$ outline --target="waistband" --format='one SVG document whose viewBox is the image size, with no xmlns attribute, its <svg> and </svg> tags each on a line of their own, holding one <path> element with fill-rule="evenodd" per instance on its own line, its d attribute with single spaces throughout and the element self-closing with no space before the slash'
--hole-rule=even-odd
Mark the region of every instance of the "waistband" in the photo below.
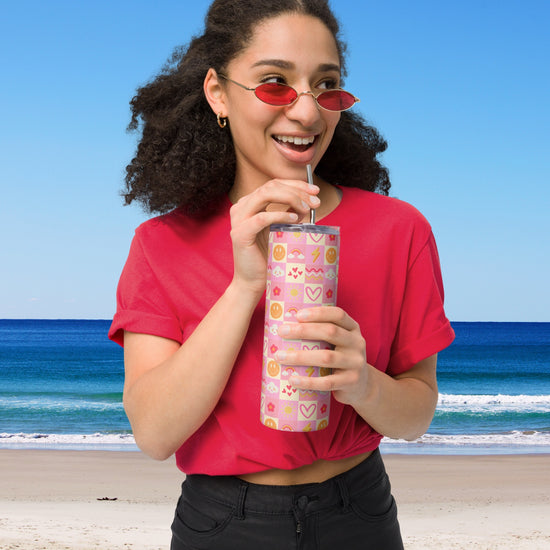
<svg viewBox="0 0 550 550">
<path fill-rule="evenodd" d="M 377 449 L 362 462 L 350 470 L 323 482 L 288 486 L 277 486 L 253 484 L 232 476 L 211 476 L 195 474 L 187 476 L 184 483 L 188 490 L 199 492 L 201 497 L 226 506 L 235 507 L 240 515 L 248 511 L 260 513 L 285 514 L 296 507 L 307 508 L 309 513 L 340 505 L 347 509 L 350 497 L 377 484 L 387 474 L 380 453 Z"/>
</svg>

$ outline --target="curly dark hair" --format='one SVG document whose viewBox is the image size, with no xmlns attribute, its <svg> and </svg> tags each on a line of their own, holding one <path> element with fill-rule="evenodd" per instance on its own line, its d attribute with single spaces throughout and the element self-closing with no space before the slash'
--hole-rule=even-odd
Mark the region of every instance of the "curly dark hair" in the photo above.
<svg viewBox="0 0 550 550">
<path fill-rule="evenodd" d="M 149 213 L 163 213 L 179 207 L 196 216 L 205 216 L 214 211 L 222 196 L 228 193 L 234 182 L 236 165 L 234 148 L 230 132 L 220 129 L 203 92 L 204 79 L 210 67 L 219 72 L 245 48 L 259 22 L 285 13 L 296 13 L 314 16 L 323 22 L 335 37 L 344 77 L 346 73 L 344 56 L 346 47 L 340 36 L 339 25 L 326 0 L 214 0 L 207 14 L 204 33 L 193 38 L 187 46 L 178 47 L 156 78 L 139 89 L 131 102 L 132 117 L 128 130 L 141 130 L 141 136 L 135 156 L 126 169 L 126 188 L 123 194 L 126 205 L 137 199 Z M 361 188 L 387 195 L 390 187 L 388 172 L 376 159 L 377 154 L 385 151 L 387 144 L 376 129 L 366 123 L 360 115 L 346 111 L 342 115 L 330 145 L 316 169 L 317 175 L 332 183 Z"/>
</svg>

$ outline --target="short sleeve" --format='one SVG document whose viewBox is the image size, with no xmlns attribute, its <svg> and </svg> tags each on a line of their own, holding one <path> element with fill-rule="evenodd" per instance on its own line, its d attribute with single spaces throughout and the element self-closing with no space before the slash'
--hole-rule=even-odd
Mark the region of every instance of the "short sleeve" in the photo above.
<svg viewBox="0 0 550 550">
<path fill-rule="evenodd" d="M 454 336 L 454 332 L 445 314 L 443 305 L 444 299 L 444 293 L 439 258 L 434 237 L 430 231 L 428 240 L 414 259 L 408 269 L 397 332 L 393 342 L 387 373 L 394 376 L 402 373 L 413 367 L 418 362 L 440 351 L 452 343 Z"/>
<path fill-rule="evenodd" d="M 129 255 L 122 272 L 117 289 L 117 308 L 109 332 L 109 338 L 122 346 L 124 331 L 155 335 L 182 342 L 182 331 L 176 314 L 170 300 L 152 268 L 140 240 L 137 232 L 131 244 Z"/>
</svg>

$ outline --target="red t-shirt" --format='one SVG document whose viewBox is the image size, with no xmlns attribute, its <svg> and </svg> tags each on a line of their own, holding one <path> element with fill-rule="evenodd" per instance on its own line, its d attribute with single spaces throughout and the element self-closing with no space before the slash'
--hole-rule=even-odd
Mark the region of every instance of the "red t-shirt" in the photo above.
<svg viewBox="0 0 550 550">
<path fill-rule="evenodd" d="M 418 362 L 448 346 L 455 336 L 443 308 L 443 289 L 436 245 L 428 221 L 414 208 L 403 201 L 344 186 L 341 204 L 319 223 L 340 227 L 341 243 L 337 304 L 359 323 L 366 342 L 367 362 L 392 376 L 406 371 Z M 230 204 L 227 198 L 225 207 L 206 221 L 191 219 L 178 210 L 146 222 L 137 229 L 118 287 L 116 312 L 109 334 L 110 338 L 123 345 L 123 330 L 160 336 L 183 343 L 226 289 L 233 276 L 232 244 L 230 238 Z M 293 469 L 320 459 L 335 460 L 374 450 L 382 438 L 351 407 L 332 400 L 328 429 L 308 433 L 292 433 L 277 431 L 262 425 L 259 418 L 265 300 L 260 300 L 253 315 L 248 333 L 224 392 L 210 417 L 176 452 L 177 466 L 187 474 L 236 475 L 276 468 Z"/>
</svg>

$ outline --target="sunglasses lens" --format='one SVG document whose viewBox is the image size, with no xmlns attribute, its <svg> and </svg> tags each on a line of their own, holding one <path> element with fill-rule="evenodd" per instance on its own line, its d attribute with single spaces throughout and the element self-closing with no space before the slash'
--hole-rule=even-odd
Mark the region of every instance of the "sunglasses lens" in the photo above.
<svg viewBox="0 0 550 550">
<path fill-rule="evenodd" d="M 331 111 L 343 111 L 352 107 L 356 101 L 354 96 L 348 92 L 341 90 L 330 90 L 321 93 L 317 98 L 317 102 L 324 108 Z"/>
<path fill-rule="evenodd" d="M 298 93 L 291 87 L 287 85 L 278 83 L 265 83 L 255 88 L 255 95 L 262 101 L 268 104 L 276 106 L 284 106 L 292 104 L 298 96 Z M 328 90 L 317 96 L 317 101 L 320 106 L 327 110 L 334 111 L 343 111 L 349 109 L 355 104 L 356 100 L 354 96 L 348 92 L 341 90 Z"/>
<path fill-rule="evenodd" d="M 296 91 L 292 88 L 286 85 L 277 83 L 268 83 L 258 86 L 255 90 L 256 97 L 267 104 L 278 106 L 282 106 L 291 104 L 296 99 L 297 95 Z"/>
</svg>

